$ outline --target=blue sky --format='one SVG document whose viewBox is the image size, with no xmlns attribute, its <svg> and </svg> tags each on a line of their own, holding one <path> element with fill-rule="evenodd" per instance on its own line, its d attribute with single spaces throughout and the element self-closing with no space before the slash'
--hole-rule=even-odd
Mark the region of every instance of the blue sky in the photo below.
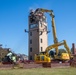
<svg viewBox="0 0 76 75">
<path fill-rule="evenodd" d="M 54 11 L 55 17 L 56 28 L 57 32 L 58 40 L 60 41 L 65 39 L 67 41 L 68 45 L 71 49 L 72 45 L 72 43 L 76 43 L 76 0 L 0 0 L 0 43 L 3 44 L 3 47 L 10 47 L 13 51 L 17 53 L 21 53 L 28 54 L 28 34 L 24 32 L 24 29 L 28 29 L 28 20 L 29 10 L 32 9 L 41 8 L 52 9 Z M 48 30 L 52 31 L 48 34 L 48 41 L 49 39 L 48 45 L 53 44 L 52 28 L 51 27 L 51 19 L 48 14 L 47 16 L 48 24 Z"/>
</svg>

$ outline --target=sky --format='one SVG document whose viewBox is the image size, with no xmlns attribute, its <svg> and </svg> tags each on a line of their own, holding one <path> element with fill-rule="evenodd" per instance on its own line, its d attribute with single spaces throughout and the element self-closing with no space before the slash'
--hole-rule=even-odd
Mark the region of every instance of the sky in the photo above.
<svg viewBox="0 0 76 75">
<path fill-rule="evenodd" d="M 61 41 L 65 39 L 66 40 L 68 45 L 71 49 L 72 45 L 72 43 L 76 43 L 76 0 L 0 0 L 0 44 L 3 44 L 3 47 L 10 48 L 11 48 L 12 51 L 16 53 L 20 53 L 28 55 L 28 33 L 25 33 L 24 30 L 25 29 L 29 30 L 28 29 L 28 17 L 30 9 L 43 8 L 51 10 L 51 8 L 54 12 L 55 18 L 55 22 L 57 34 L 58 40 Z M 48 45 L 54 44 L 53 43 L 52 29 L 51 24 L 51 19 L 49 15 L 47 15 L 48 29 L 48 30 L 52 31 L 48 34 Z"/>
</svg>

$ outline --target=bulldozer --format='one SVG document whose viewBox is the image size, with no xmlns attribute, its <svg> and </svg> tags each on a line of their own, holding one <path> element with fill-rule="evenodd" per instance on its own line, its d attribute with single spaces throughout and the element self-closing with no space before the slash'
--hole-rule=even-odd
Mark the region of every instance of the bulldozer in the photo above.
<svg viewBox="0 0 76 75">
<path fill-rule="evenodd" d="M 56 34 L 56 30 L 54 18 L 55 16 L 53 12 L 53 10 L 49 10 L 40 8 L 38 8 L 36 12 L 39 11 L 43 12 L 44 13 L 49 13 L 52 18 L 52 22 L 51 20 L 52 24 L 52 29 L 54 41 L 54 44 L 53 44 L 49 46 L 45 49 L 45 52 L 42 52 L 38 54 L 35 54 L 35 63 L 40 63 L 44 66 L 49 67 L 51 66 L 51 62 L 54 58 L 54 60 L 58 60 L 65 61 L 69 60 L 74 56 L 71 55 L 71 51 L 68 46 L 66 42 L 66 40 L 61 41 L 63 42 L 58 42 L 58 39 Z M 58 47 L 64 45 L 65 49 L 66 49 L 66 53 L 62 53 L 59 57 L 58 53 L 59 53 Z M 53 49 L 55 49 L 56 52 L 53 59 L 51 58 L 49 54 L 49 51 Z"/>
</svg>

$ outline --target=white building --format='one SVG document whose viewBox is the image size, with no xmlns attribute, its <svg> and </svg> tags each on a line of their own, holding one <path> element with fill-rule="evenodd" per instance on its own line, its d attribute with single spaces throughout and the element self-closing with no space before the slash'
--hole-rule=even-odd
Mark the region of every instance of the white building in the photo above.
<svg viewBox="0 0 76 75">
<path fill-rule="evenodd" d="M 34 60 L 34 58 L 35 54 L 39 54 L 39 52 L 41 52 L 45 51 L 46 47 L 48 46 L 47 33 L 47 26 L 46 17 L 45 17 L 43 12 L 42 12 L 37 9 L 34 11 L 30 11 L 29 18 L 29 41 L 28 39 L 29 43 L 29 48 L 28 46 L 29 50 L 29 60 Z"/>
</svg>

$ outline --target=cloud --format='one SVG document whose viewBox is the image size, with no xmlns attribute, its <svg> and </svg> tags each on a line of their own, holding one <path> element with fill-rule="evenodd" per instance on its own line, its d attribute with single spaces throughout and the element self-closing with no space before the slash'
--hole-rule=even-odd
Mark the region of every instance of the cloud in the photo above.
<svg viewBox="0 0 76 75">
<path fill-rule="evenodd" d="M 34 9 L 34 10 L 38 8 L 42 8 L 49 9 L 52 7 L 52 3 L 49 2 L 51 1 L 47 1 L 46 3 L 46 1 L 42 3 L 33 3 L 29 8 L 29 10 Z"/>
<path fill-rule="evenodd" d="M 29 7 L 29 10 L 34 9 L 35 11 L 36 8 L 40 8 L 39 4 L 34 3 L 33 5 Z"/>
</svg>

